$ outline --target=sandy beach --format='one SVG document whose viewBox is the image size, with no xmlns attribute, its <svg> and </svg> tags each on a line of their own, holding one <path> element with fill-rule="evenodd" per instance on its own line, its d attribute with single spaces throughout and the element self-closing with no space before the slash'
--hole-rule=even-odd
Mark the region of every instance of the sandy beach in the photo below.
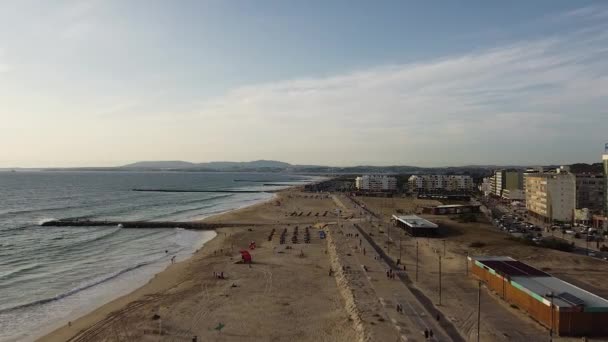
<svg viewBox="0 0 608 342">
<path fill-rule="evenodd" d="M 201 341 L 285 340 L 332 341 L 357 340 L 357 332 L 346 310 L 334 276 L 329 276 L 330 262 L 327 252 L 327 240 L 321 240 L 316 228 L 310 228 L 311 243 L 303 243 L 305 227 L 318 222 L 336 222 L 336 215 L 329 212 L 336 206 L 331 198 L 305 198 L 290 190 L 281 193 L 273 200 L 206 219 L 215 222 L 249 222 L 258 224 L 255 228 L 222 228 L 217 230 L 218 235 L 189 259 L 170 266 L 136 291 L 109 303 L 40 339 L 40 341 L 109 341 L 158 340 L 160 331 L 163 341 L 191 341 L 194 335 Z M 254 261 L 252 268 L 240 263 L 239 250 L 246 249 L 251 241 L 256 241 L 257 248 L 251 251 Z M 280 231 L 288 229 L 288 243 L 281 245 L 279 241 Z M 291 244 L 294 226 L 299 226 L 299 244 Z M 213 272 L 223 272 L 226 279 L 216 279 Z M 295 210 L 307 211 L 300 216 L 289 216 Z M 276 230 L 272 242 L 267 239 L 272 229 Z"/>
<path fill-rule="evenodd" d="M 579 286 L 605 296 L 608 266 L 602 261 L 561 252 L 518 244 L 484 222 L 462 224 L 444 216 L 425 216 L 445 227 L 445 236 L 439 239 L 412 238 L 390 225 L 388 219 L 396 211 L 415 212 L 418 207 L 433 203 L 404 197 L 392 200 L 362 197 L 357 200 L 378 215 L 379 219 L 371 220 L 361 206 L 346 196 L 304 193 L 295 188 L 280 192 L 273 200 L 205 219 L 210 222 L 226 223 L 226 227 L 217 230 L 218 235 L 189 259 L 169 267 L 135 292 L 109 303 L 40 339 L 46 341 L 192 341 L 195 335 L 198 341 L 425 341 L 424 330 L 433 331 L 433 341 L 467 341 L 476 339 L 477 286 L 475 281 L 466 275 L 466 255 L 508 255 L 552 273 Z M 546 337 L 547 330 L 520 311 L 503 302 L 494 294 L 486 290 L 482 294 L 483 305 L 481 331 L 481 341 L 535 341 Z M 437 263 L 439 254 L 443 255 L 443 303 L 438 302 Z M 254 261 L 251 267 L 240 262 L 240 250 L 246 249 L 251 241 L 256 241 L 256 248 L 250 251 Z M 229 227 L 230 223 L 249 223 L 252 227 Z M 310 243 L 303 243 L 307 226 L 311 237 Z M 483 247 L 471 248 L 470 242 L 483 241 Z M 419 273 L 416 277 L 416 243 L 418 247 Z M 214 278 L 214 272 L 224 272 L 225 279 Z M 286 229 L 285 244 L 280 244 L 280 235 Z M 328 234 L 324 240 L 319 237 L 320 228 Z M 580 339 L 559 337 L 558 341 L 575 341 Z M 297 226 L 298 241 L 292 241 Z M 402 264 L 394 265 L 399 256 Z M 397 276 L 388 276 L 389 269 Z"/>
</svg>

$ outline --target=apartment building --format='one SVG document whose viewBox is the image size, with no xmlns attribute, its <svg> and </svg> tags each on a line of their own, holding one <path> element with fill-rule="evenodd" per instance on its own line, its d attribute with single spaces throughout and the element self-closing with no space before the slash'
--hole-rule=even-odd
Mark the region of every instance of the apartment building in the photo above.
<svg viewBox="0 0 608 342">
<path fill-rule="evenodd" d="M 523 177 L 523 172 L 519 170 L 500 170 L 495 170 L 493 175 L 494 176 L 490 177 L 491 191 L 492 194 L 499 197 L 503 197 L 503 192 L 505 189 L 510 191 L 512 195 L 513 190 L 522 190 L 524 186 Z"/>
<path fill-rule="evenodd" d="M 474 186 L 472 178 L 467 175 L 412 175 L 408 180 L 408 186 L 411 191 L 424 192 L 432 192 L 443 191 L 456 192 L 456 191 L 463 192 L 472 190 Z"/>
<path fill-rule="evenodd" d="M 555 221 L 570 222 L 573 220 L 576 206 L 576 183 L 575 176 L 569 172 L 565 168 L 561 168 L 553 172 L 531 173 L 526 175 L 525 179 L 526 193 L 526 207 L 530 215 L 542 219 L 547 223 L 551 223 Z"/>
<path fill-rule="evenodd" d="M 397 180 L 395 177 L 382 175 L 364 175 L 362 176 L 356 177 L 355 182 L 356 188 L 361 191 L 397 191 Z"/>
<path fill-rule="evenodd" d="M 603 156 L 604 179 L 604 192 L 603 205 L 604 203 L 603 214 L 604 216 L 608 217 L 608 142 L 605 146 L 605 152 Z"/>
<path fill-rule="evenodd" d="M 605 197 L 604 199 L 605 181 L 603 174 L 595 175 L 597 174 L 576 174 L 576 208 L 580 209 L 585 208 L 589 209 L 593 213 L 599 213 L 603 210 Z"/>
</svg>

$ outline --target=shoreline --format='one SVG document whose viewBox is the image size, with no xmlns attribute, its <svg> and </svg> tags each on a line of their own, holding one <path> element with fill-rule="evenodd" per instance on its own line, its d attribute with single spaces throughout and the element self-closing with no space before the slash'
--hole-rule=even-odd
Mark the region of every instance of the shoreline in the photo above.
<svg viewBox="0 0 608 342">
<path fill-rule="evenodd" d="M 158 272 L 150 275 L 148 280 L 131 289 L 108 300 L 103 301 L 84 314 L 79 314 L 63 319 L 33 335 L 28 339 L 34 341 L 65 341 L 71 338 L 80 331 L 90 327 L 114 311 L 149 294 L 164 290 L 178 284 L 176 274 L 190 263 L 194 262 L 195 257 L 203 257 L 209 253 L 212 246 L 221 245 L 220 235 L 218 231 L 225 228 L 207 230 L 206 232 L 214 232 L 215 236 L 208 240 L 201 238 L 194 247 L 194 252 L 177 260 L 175 264 L 169 264 Z M 264 205 L 277 200 L 281 193 L 298 188 L 302 185 L 294 185 L 271 193 L 271 197 L 259 201 L 194 219 L 191 222 L 210 220 L 228 214 Z"/>
</svg>

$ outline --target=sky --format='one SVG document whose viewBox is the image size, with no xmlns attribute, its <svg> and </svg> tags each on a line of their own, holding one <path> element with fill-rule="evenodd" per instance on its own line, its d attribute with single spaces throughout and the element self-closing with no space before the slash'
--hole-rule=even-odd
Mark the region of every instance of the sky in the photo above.
<svg viewBox="0 0 608 342">
<path fill-rule="evenodd" d="M 191 1 L 13 0 L 0 2 L 0 167 L 117 166 L 141 160 L 234 161 L 270 159 L 299 164 L 334 165 L 413 165 L 422 166 L 567 164 L 577 162 L 599 162 L 608 138 L 608 4 L 604 1 L 471 1 L 245 0 Z"/>
</svg>

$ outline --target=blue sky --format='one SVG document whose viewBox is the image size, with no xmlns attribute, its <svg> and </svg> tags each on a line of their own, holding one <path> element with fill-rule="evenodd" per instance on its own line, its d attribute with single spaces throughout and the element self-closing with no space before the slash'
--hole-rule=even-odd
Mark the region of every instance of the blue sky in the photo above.
<svg viewBox="0 0 608 342">
<path fill-rule="evenodd" d="M 366 164 L 401 164 L 431 166 L 477 164 L 541 164 L 597 161 L 608 136 L 608 3 L 585 1 L 257 1 L 17 1 L 0 3 L 0 146 L 0 167 L 41 166 L 117 165 L 139 160 L 185 160 L 194 161 L 276 159 L 294 163 L 341 165 Z"/>
</svg>

